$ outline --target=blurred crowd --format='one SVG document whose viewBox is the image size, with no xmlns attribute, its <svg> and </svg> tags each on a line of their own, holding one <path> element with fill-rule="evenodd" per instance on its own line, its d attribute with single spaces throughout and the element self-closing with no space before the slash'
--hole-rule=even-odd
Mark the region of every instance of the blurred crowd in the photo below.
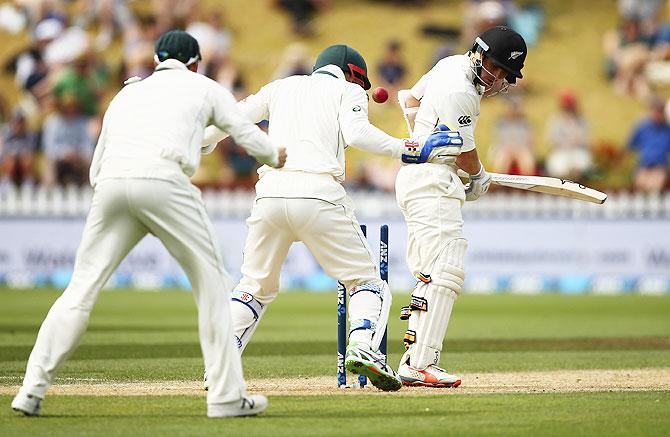
<svg viewBox="0 0 670 437">
<path fill-rule="evenodd" d="M 660 90 L 670 84 L 670 23 L 667 12 L 670 8 L 670 3 L 659 0 L 617 0 L 619 27 L 604 36 L 603 46 L 605 57 L 605 72 L 607 79 L 611 81 L 614 92 L 622 96 L 631 96 L 645 103 L 649 109 L 649 114 L 635 125 L 626 144 L 627 148 L 635 153 L 637 158 L 634 173 L 634 188 L 639 191 L 655 193 L 668 189 L 668 156 L 670 152 L 670 106 L 660 94 Z"/>
<path fill-rule="evenodd" d="M 29 44 L 4 60 L 3 73 L 12 76 L 20 98 L 12 106 L 0 92 L 0 191 L 11 186 L 87 184 L 89 167 L 108 97 L 115 93 L 127 77 L 147 77 L 153 70 L 153 45 L 158 35 L 171 28 L 183 28 L 199 40 L 204 61 L 200 71 L 229 89 L 239 100 L 250 93 L 242 69 L 229 53 L 236 36 L 228 25 L 224 7 L 205 11 L 201 0 L 16 0 L 0 5 L 0 32 L 29 36 Z M 617 0 L 620 27 L 604 37 L 605 72 L 616 93 L 629 94 L 648 102 L 649 114 L 635 126 L 628 139 L 621 139 L 621 145 L 593 141 L 578 93 L 569 89 L 554 91 L 555 106 L 545 126 L 532 128 L 525 103 L 533 91 L 522 79 L 504 98 L 504 108 L 493 125 L 492 143 L 483 159 L 494 172 L 533 175 L 545 174 L 597 185 L 603 172 L 619 171 L 631 156 L 637 161 L 630 188 L 646 192 L 658 192 L 668 188 L 668 155 L 670 151 L 670 128 L 664 99 L 657 94 L 656 87 L 670 83 L 670 24 L 660 20 L 666 3 L 659 0 Z M 460 26 L 453 27 L 427 23 L 421 30 L 425 38 L 437 38 L 436 48 L 424 71 L 446 56 L 467 52 L 475 36 L 491 26 L 506 24 L 522 34 L 531 48 L 539 42 L 544 28 L 545 12 L 539 3 L 516 0 L 463 0 Z M 271 79 L 311 73 L 313 61 L 307 42 L 319 33 L 319 18 L 336 4 L 327 0 L 267 0 L 267 4 L 286 17 L 294 42 L 286 47 Z M 195 180 L 200 185 L 213 188 L 251 189 L 256 181 L 256 162 L 229 138 L 218 145 L 215 169 Z M 368 66 L 377 84 L 386 87 L 393 102 L 398 90 L 412 86 L 417 77 L 409 77 L 408 50 L 402 38 L 379 42 L 381 55 Z M 397 164 L 372 159 L 350 163 L 349 186 L 366 190 L 392 191 Z M 390 3 L 421 8 L 428 2 L 419 0 L 399 0 Z"/>
</svg>

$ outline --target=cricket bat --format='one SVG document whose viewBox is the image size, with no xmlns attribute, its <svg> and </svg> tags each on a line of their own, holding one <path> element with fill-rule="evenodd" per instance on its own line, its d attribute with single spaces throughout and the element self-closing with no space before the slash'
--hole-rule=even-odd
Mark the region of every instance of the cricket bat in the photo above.
<svg viewBox="0 0 670 437">
<path fill-rule="evenodd" d="M 493 173 L 489 173 L 494 184 L 519 189 L 572 198 L 577 200 L 586 201 L 598 204 L 603 204 L 607 198 L 607 194 L 572 181 L 553 177 L 537 176 L 528 176 Z M 400 106 L 403 111 L 403 115 L 407 125 L 408 131 L 412 137 L 414 116 L 419 107 L 407 108 L 406 99 L 410 94 L 408 90 L 400 90 L 398 93 L 398 101 Z M 461 169 L 457 169 L 458 176 L 466 183 L 469 181 L 469 174 Z"/>
<path fill-rule="evenodd" d="M 577 200 L 586 201 L 598 204 L 603 204 L 607 198 L 607 194 L 572 181 L 553 177 L 539 176 L 531 176 L 515 175 L 495 173 L 489 173 L 494 184 L 519 189 L 572 198 Z M 465 172 L 459 169 L 457 174 L 463 179 L 469 179 L 469 175 Z"/>
</svg>

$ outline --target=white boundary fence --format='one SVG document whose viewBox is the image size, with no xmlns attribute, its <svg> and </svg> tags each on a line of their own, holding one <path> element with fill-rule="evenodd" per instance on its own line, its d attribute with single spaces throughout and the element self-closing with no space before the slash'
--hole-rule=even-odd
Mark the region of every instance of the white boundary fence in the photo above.
<svg viewBox="0 0 670 437">
<path fill-rule="evenodd" d="M 464 212 L 466 218 L 465 233 L 470 243 L 466 263 L 466 292 L 500 292 L 533 293 L 548 291 L 609 294 L 620 293 L 664 294 L 670 292 L 670 196 L 651 197 L 625 194 L 612 195 L 603 206 L 532 193 L 498 192 L 466 205 Z M 51 285 L 63 288 L 68 282 L 91 196 L 90 189 L 63 189 L 3 193 L 0 198 L 0 283 L 15 287 Z M 188 282 L 179 267 L 155 238 L 148 237 L 138 245 L 111 280 L 109 286 L 147 288 L 188 287 Z M 390 225 L 390 284 L 395 291 L 407 292 L 413 286 L 413 279 L 405 267 L 406 229 L 392 195 L 360 192 L 351 194 L 358 206 L 359 220 L 375 230 L 383 223 Z M 253 194 L 246 192 L 205 192 L 203 196 L 214 225 L 228 269 L 234 277 L 238 277 L 246 228 L 244 221 L 253 203 Z M 335 281 L 325 276 L 303 245 L 295 244 L 282 271 L 282 286 L 286 288 L 304 288 L 316 291 L 335 291 Z M 371 232 L 370 244 L 374 247 L 378 245 L 376 232 Z"/>
</svg>

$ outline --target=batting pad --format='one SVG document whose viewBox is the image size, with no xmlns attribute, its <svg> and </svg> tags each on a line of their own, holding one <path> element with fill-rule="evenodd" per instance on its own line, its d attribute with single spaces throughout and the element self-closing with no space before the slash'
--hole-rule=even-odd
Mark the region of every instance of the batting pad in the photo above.
<svg viewBox="0 0 670 437">
<path fill-rule="evenodd" d="M 375 351 L 379 350 L 386 326 L 392 301 L 392 297 L 388 286 L 385 282 L 380 280 L 379 282 L 362 284 L 352 287 L 350 291 L 349 313 L 351 329 L 349 339 L 351 341 L 361 341 L 367 344 Z M 369 321 L 369 325 L 366 323 L 367 329 L 361 329 L 361 321 Z"/>
<path fill-rule="evenodd" d="M 438 258 L 431 273 L 431 282 L 420 284 L 413 293 L 413 300 L 425 302 L 425 310 L 412 310 L 409 322 L 409 329 L 416 332 L 414 343 L 409 346 L 408 354 L 411 366 L 421 370 L 430 365 L 439 363 L 442 345 L 447 329 L 453 306 L 461 290 L 464 278 L 463 263 L 467 242 L 464 238 L 460 238 L 449 241 Z"/>
</svg>

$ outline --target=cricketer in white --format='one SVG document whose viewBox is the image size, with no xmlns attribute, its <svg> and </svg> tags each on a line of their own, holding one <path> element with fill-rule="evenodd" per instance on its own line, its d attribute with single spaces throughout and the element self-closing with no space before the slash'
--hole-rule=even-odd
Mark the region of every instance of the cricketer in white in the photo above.
<svg viewBox="0 0 670 437">
<path fill-rule="evenodd" d="M 391 294 L 386 283 L 380 279 L 378 268 L 354 213 L 354 206 L 341 184 L 345 177 L 345 148 L 350 145 L 373 153 L 407 159 L 420 149 L 416 143 L 391 137 L 371 124 L 368 119 L 368 100 L 364 89 L 370 89 L 365 62 L 358 52 L 344 44 L 327 47 L 319 56 L 310 76 L 294 76 L 272 82 L 237 104 L 241 111 L 252 121 L 269 120 L 269 136 L 273 141 L 286 145 L 289 155 L 285 166 L 278 170 L 264 165 L 259 171 L 260 179 L 256 186 L 256 201 L 247 223 L 249 230 L 245 245 L 242 270 L 243 277 L 233 293 L 232 312 L 235 332 L 241 351 L 247 345 L 267 307 L 278 295 L 281 266 L 292 243 L 302 240 L 328 275 L 342 282 L 350 294 L 349 310 L 350 326 L 349 342 L 345 364 L 350 371 L 366 375 L 375 386 L 383 390 L 397 390 L 402 386 L 395 372 L 385 362 L 378 350 L 383 336 L 391 304 Z M 216 143 L 226 134 L 214 128 L 208 128 L 205 143 Z M 439 144 L 444 146 L 463 143 L 456 133 L 451 133 L 453 139 Z"/>
<path fill-rule="evenodd" d="M 206 125 L 214 124 L 229 132 L 238 143 L 261 162 L 273 166 L 281 165 L 282 153 L 262 131 L 239 112 L 234 97 L 216 82 L 194 72 L 200 57 L 197 42 L 185 32 L 171 31 L 161 37 L 156 44 L 157 64 L 154 74 L 143 80 L 131 81 L 115 96 L 106 112 L 90 171 L 90 179 L 94 192 L 81 243 L 77 252 L 72 281 L 51 308 L 39 331 L 35 345 L 29 359 L 23 385 L 12 404 L 13 409 L 32 415 L 40 414 L 40 403 L 53 381 L 59 367 L 78 345 L 86 330 L 90 313 L 104 284 L 129 251 L 147 234 L 156 235 L 189 276 L 198 310 L 199 335 L 205 366 L 209 371 L 208 414 L 211 418 L 255 414 L 265 409 L 267 401 L 262 395 L 247 396 L 239 354 L 233 336 L 229 303 L 233 283 L 223 266 L 211 224 L 203 205 L 200 192 L 188 179 L 199 165 L 202 137 Z"/>
<path fill-rule="evenodd" d="M 410 270 L 418 279 L 409 306 L 403 308 L 401 319 L 409 319 L 409 326 L 404 338 L 407 349 L 400 362 L 398 373 L 404 385 L 439 387 L 455 387 L 461 384 L 460 378 L 438 367 L 444 339 L 452 309 L 464 282 L 464 260 L 467 242 L 463 234 L 463 220 L 461 211 L 464 201 L 476 200 L 489 189 L 490 177 L 479 160 L 474 139 L 474 130 L 479 116 L 481 96 L 496 94 L 520 77 L 526 53 L 526 46 L 522 36 L 510 29 L 500 26 L 488 30 L 478 37 L 471 53 L 443 58 L 410 89 L 399 92 L 398 97 L 410 130 L 415 138 L 424 135 L 441 124 L 458 131 L 463 139 L 463 147 L 442 164 L 429 163 L 402 167 L 396 179 L 396 198 L 408 226 L 407 262 Z M 456 174 L 458 167 L 471 174 L 471 182 L 466 188 Z"/>
</svg>

